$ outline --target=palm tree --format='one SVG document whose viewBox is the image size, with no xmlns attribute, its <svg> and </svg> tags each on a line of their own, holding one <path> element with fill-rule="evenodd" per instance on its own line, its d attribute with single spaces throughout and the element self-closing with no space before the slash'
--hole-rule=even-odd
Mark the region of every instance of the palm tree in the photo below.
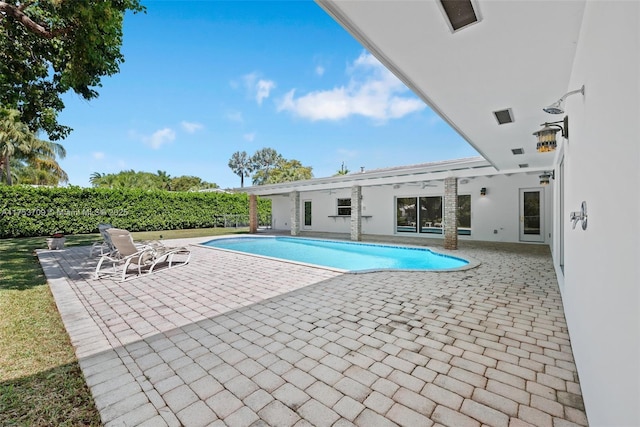
<svg viewBox="0 0 640 427">
<path fill-rule="evenodd" d="M 238 152 L 233 153 L 229 161 L 228 165 L 232 170 L 235 174 L 239 176 L 241 180 L 241 187 L 245 186 L 244 185 L 244 178 L 249 177 L 251 172 L 254 170 L 253 165 L 253 160 L 247 156 L 246 151 Z"/>
<path fill-rule="evenodd" d="M 346 167 L 344 162 L 342 162 L 340 170 L 337 171 L 336 176 L 342 175 L 346 175 L 350 172 L 348 168 Z"/>
<path fill-rule="evenodd" d="M 29 152 L 29 147 L 35 137 L 26 124 L 20 122 L 20 111 L 13 109 L 0 109 L 0 168 L 5 176 L 8 185 L 12 185 L 11 160 L 13 156 Z"/>
<path fill-rule="evenodd" d="M 68 176 L 56 161 L 56 157 L 64 158 L 67 153 L 61 144 L 39 139 L 20 119 L 20 112 L 14 109 L 0 109 L 0 176 L 4 175 L 8 185 L 12 185 L 14 176 L 25 183 L 52 185 L 68 181 Z M 11 172 L 14 165 L 17 169 L 16 173 Z"/>
<path fill-rule="evenodd" d="M 165 171 L 158 170 L 157 173 L 158 177 L 160 178 L 162 189 L 169 190 L 170 192 L 171 188 L 171 178 L 169 174 Z"/>
<path fill-rule="evenodd" d="M 105 176 L 105 175 L 102 174 L 98 172 L 93 172 L 90 176 L 89 180 L 93 187 L 100 187 L 102 183 Z"/>
<path fill-rule="evenodd" d="M 22 183 L 27 183 L 41 185 L 56 185 L 61 182 L 68 182 L 68 175 L 60 166 L 56 160 L 56 156 L 62 159 L 66 156 L 66 151 L 61 144 L 36 138 L 33 138 L 30 142 L 30 151 L 19 156 L 26 163 L 23 169 L 31 169 L 35 172 L 28 174 L 21 173 L 23 175 L 36 177 L 35 182 L 32 180 L 25 181 L 21 180 Z"/>
</svg>

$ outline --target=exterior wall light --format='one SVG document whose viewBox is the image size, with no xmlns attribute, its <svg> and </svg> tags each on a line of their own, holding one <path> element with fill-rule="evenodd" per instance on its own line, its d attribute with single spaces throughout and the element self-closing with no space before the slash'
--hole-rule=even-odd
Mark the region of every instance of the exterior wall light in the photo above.
<svg viewBox="0 0 640 427">
<path fill-rule="evenodd" d="M 564 120 L 555 122 L 546 122 L 542 124 L 543 128 L 533 133 L 538 139 L 536 150 L 541 153 L 555 151 L 557 145 L 556 138 L 556 133 L 560 130 L 564 138 L 568 138 L 568 116 L 565 116 Z"/>
<path fill-rule="evenodd" d="M 480 195 L 483 196 L 485 196 L 487 193 L 487 189 L 486 187 L 482 187 L 480 191 Z"/>
<path fill-rule="evenodd" d="M 554 171 L 549 172 L 545 171 L 539 177 L 540 181 L 540 185 L 546 186 L 550 183 L 550 179 L 555 179 L 554 172 Z"/>
</svg>

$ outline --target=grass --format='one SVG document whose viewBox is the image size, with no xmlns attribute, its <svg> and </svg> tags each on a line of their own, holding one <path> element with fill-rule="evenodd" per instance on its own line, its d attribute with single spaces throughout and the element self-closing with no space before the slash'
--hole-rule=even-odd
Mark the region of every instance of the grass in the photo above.
<svg viewBox="0 0 640 427">
<path fill-rule="evenodd" d="M 0 426 L 101 426 L 100 418 L 75 357 L 73 349 L 34 251 L 45 247 L 45 237 L 36 238 L 0 239 Z M 177 230 L 132 233 L 135 240 L 146 240 L 199 237 L 237 233 L 246 233 L 246 229 L 211 229 Z M 66 236 L 66 246 L 88 245 L 100 239 L 98 234 Z"/>
</svg>

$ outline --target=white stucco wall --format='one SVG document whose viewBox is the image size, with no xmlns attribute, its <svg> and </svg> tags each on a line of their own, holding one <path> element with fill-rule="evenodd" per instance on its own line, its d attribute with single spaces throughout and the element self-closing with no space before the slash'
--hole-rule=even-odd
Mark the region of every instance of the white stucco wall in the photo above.
<svg viewBox="0 0 640 427">
<path fill-rule="evenodd" d="M 640 1 L 587 1 L 586 8 L 571 79 L 567 91 L 585 85 L 585 96 L 570 96 L 565 104 L 570 120 L 570 138 L 565 148 L 566 184 L 566 207 L 561 220 L 565 221 L 565 274 L 562 289 L 566 315 L 589 421 L 592 426 L 640 426 L 640 271 L 640 173 Z M 588 205 L 588 228 L 572 230 L 568 222 L 569 212 L 577 210 L 584 199 Z"/>
<path fill-rule="evenodd" d="M 520 216 L 520 189 L 542 189 L 544 196 L 544 242 L 549 243 L 551 238 L 552 186 L 543 187 L 539 186 L 539 174 L 528 174 L 496 175 L 490 177 L 477 177 L 460 181 L 458 188 L 458 195 L 471 195 L 471 210 L 472 232 L 471 236 L 459 236 L 460 240 L 474 240 L 512 242 L 519 242 Z M 363 220 L 362 225 L 362 234 L 381 235 L 395 235 L 396 197 L 444 196 L 443 181 L 433 181 L 434 187 L 423 187 L 419 184 L 404 184 L 396 188 L 392 185 L 362 187 Z M 350 217 L 337 217 L 337 198 L 351 198 L 351 188 L 329 190 L 301 192 L 300 201 L 312 200 L 312 226 L 306 229 L 311 231 L 326 232 L 350 233 Z M 272 209 L 276 229 L 289 230 L 291 208 L 287 197 L 274 196 Z M 399 236 L 442 238 L 442 234 L 398 233 Z M 479 190 L 483 187 L 487 188 L 487 196 L 481 196 Z"/>
<path fill-rule="evenodd" d="M 281 231 L 286 230 L 290 230 L 291 222 L 291 207 L 288 195 L 281 195 L 277 196 L 269 197 L 272 202 L 272 229 Z"/>
</svg>

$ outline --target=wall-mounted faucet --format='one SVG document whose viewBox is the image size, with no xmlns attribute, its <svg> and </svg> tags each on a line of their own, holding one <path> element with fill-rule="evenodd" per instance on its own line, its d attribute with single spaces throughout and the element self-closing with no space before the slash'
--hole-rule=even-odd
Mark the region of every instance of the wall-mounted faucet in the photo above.
<svg viewBox="0 0 640 427">
<path fill-rule="evenodd" d="M 582 229 L 585 230 L 587 229 L 587 206 L 586 201 L 583 201 L 581 205 L 581 211 L 575 211 L 570 213 L 570 220 L 572 223 L 572 228 L 574 230 L 579 220 L 581 223 Z"/>
</svg>

